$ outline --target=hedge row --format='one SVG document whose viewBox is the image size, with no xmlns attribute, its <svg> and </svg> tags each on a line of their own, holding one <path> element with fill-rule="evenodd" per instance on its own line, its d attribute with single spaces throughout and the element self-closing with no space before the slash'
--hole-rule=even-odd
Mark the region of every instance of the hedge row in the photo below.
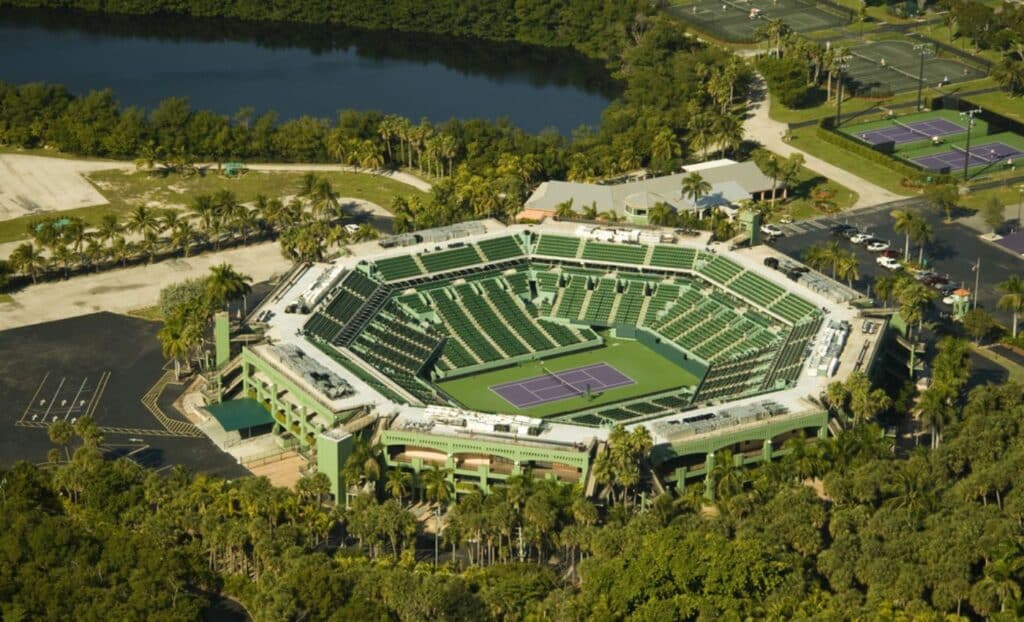
<svg viewBox="0 0 1024 622">
<path fill-rule="evenodd" d="M 825 142 L 892 169 L 907 179 L 915 181 L 920 181 L 923 175 L 921 170 L 903 162 L 895 157 L 881 152 L 833 129 L 833 119 L 829 117 L 822 120 L 816 129 L 816 136 Z"/>
</svg>

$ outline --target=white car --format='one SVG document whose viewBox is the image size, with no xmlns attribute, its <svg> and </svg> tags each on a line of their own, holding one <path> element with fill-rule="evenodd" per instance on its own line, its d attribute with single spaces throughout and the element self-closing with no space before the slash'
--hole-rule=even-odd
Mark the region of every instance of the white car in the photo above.
<svg viewBox="0 0 1024 622">
<path fill-rule="evenodd" d="M 765 235 L 772 237 L 782 236 L 783 232 L 780 228 L 774 225 L 770 224 L 763 224 L 760 228 L 761 233 Z"/>
<path fill-rule="evenodd" d="M 864 232 L 859 232 L 850 237 L 849 241 L 855 244 L 860 244 L 872 238 L 872 234 Z"/>
<path fill-rule="evenodd" d="M 893 258 L 882 256 L 876 257 L 876 263 L 884 268 L 891 270 L 898 270 L 902 268 L 902 266 L 899 261 Z"/>
<path fill-rule="evenodd" d="M 887 250 L 890 248 L 890 242 L 883 240 L 872 240 L 866 247 L 868 251 L 875 252 L 879 252 Z"/>
<path fill-rule="evenodd" d="M 359 230 L 359 225 L 353 223 L 349 223 L 344 226 L 345 231 L 350 234 L 356 234 Z"/>
</svg>

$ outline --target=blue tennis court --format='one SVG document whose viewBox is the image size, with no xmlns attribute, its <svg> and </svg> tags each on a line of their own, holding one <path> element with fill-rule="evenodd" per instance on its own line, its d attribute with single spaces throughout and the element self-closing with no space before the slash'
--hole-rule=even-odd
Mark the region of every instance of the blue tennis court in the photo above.
<svg viewBox="0 0 1024 622">
<path fill-rule="evenodd" d="M 930 119 L 903 124 L 898 123 L 890 127 L 858 133 L 857 137 L 871 145 L 875 145 L 892 142 L 898 145 L 966 132 L 966 127 L 961 126 L 949 120 L 941 119 Z"/>
<path fill-rule="evenodd" d="M 1002 142 L 994 142 L 970 147 L 968 168 L 996 164 L 1002 161 L 1024 155 L 1024 152 Z M 945 152 L 912 158 L 912 161 L 923 168 L 933 171 L 952 170 L 963 167 L 967 151 L 958 147 Z"/>
<path fill-rule="evenodd" d="M 600 391 L 634 384 L 636 382 L 605 362 L 556 372 L 549 372 L 542 375 L 492 386 L 489 388 L 515 407 L 520 409 L 550 402 L 584 395 L 592 391 Z"/>
</svg>

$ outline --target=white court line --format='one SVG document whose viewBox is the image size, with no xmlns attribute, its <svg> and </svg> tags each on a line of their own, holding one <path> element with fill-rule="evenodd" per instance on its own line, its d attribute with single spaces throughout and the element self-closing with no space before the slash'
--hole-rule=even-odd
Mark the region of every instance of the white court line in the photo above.
<svg viewBox="0 0 1024 622">
<path fill-rule="evenodd" d="M 68 421 L 82 391 L 83 391 L 88 380 L 87 376 L 83 381 L 79 389 L 71 403 L 66 414 L 63 420 Z"/>
<path fill-rule="evenodd" d="M 51 399 L 46 411 L 43 416 L 44 422 L 49 416 L 50 410 L 51 410 L 56 399 L 62 387 L 66 380 L 66 377 L 62 377 L 61 381 L 57 389 L 54 394 L 53 398 Z"/>
</svg>

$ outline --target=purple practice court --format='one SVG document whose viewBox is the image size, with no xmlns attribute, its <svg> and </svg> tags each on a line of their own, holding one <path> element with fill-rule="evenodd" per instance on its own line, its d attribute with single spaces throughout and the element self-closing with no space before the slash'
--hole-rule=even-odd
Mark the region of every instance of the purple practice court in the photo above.
<svg viewBox="0 0 1024 622">
<path fill-rule="evenodd" d="M 996 142 L 971 147 L 968 167 L 994 164 L 1006 159 L 1024 155 L 1019 150 L 1000 142 Z M 913 158 L 914 162 L 923 168 L 935 171 L 940 171 L 946 168 L 953 170 L 963 166 L 966 151 L 962 149 L 955 149 L 941 153 Z"/>
<path fill-rule="evenodd" d="M 514 406 L 520 409 L 560 400 L 585 394 L 589 391 L 600 391 L 635 384 L 633 380 L 605 362 L 541 375 L 526 379 L 491 386 L 490 389 Z"/>
<path fill-rule="evenodd" d="M 881 129 L 858 133 L 857 137 L 872 145 L 877 145 L 882 143 L 893 142 L 898 145 L 917 141 L 966 132 L 966 128 L 946 119 L 932 119 L 897 125 Z"/>
</svg>

